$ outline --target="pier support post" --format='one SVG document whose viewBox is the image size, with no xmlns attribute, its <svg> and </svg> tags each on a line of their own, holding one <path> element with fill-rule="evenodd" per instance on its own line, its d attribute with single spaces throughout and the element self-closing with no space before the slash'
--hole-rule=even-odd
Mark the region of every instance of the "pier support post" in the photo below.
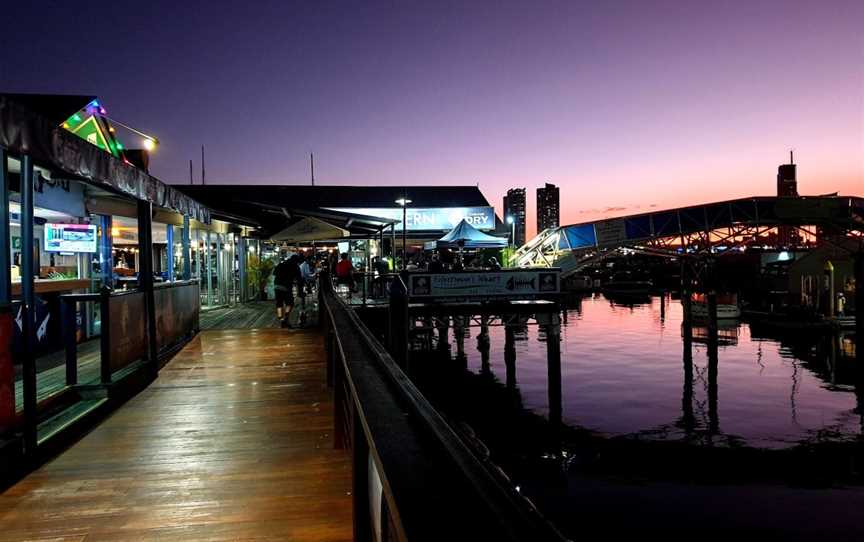
<svg viewBox="0 0 864 542">
<path fill-rule="evenodd" d="M 454 316 L 453 320 L 454 336 L 457 348 L 456 361 L 461 369 L 467 369 L 467 357 L 465 353 L 465 340 L 466 332 L 465 319 L 469 317 L 461 316 Z"/>
<path fill-rule="evenodd" d="M 854 257 L 855 295 L 855 319 L 856 341 L 856 356 L 859 368 L 864 364 L 864 250 L 859 250 Z"/>
<path fill-rule="evenodd" d="M 490 342 L 488 320 L 488 316 L 484 314 L 481 317 L 480 333 L 477 338 L 477 348 L 481 356 L 481 373 L 486 374 L 490 373 Z"/>
<path fill-rule="evenodd" d="M 549 421 L 553 426 L 558 427 L 562 422 L 562 386 L 561 367 L 560 344 L 560 325 L 557 321 L 557 312 L 552 316 L 556 321 L 546 327 L 547 354 L 549 417 Z"/>
<path fill-rule="evenodd" d="M 691 302 L 692 286 L 690 268 L 688 263 L 682 256 L 681 261 L 681 269 L 680 273 L 681 285 L 682 323 L 682 332 L 685 342 L 692 342 L 692 319 Z"/>
<path fill-rule="evenodd" d="M 660 297 L 660 318 L 661 324 L 665 322 L 666 312 L 666 291 L 662 291 Z"/>
<path fill-rule="evenodd" d="M 692 342 L 692 337 L 685 336 L 683 342 L 683 352 L 684 382 L 682 396 L 682 423 L 685 434 L 690 434 L 695 426 L 695 420 L 693 408 L 693 373 Z"/>
<path fill-rule="evenodd" d="M 719 430 L 718 399 L 718 365 L 719 367 L 717 338 L 715 333 L 713 340 L 709 335 L 708 346 L 708 404 L 709 434 L 717 434 Z"/>
<path fill-rule="evenodd" d="M 708 330 L 709 350 L 713 342 L 715 350 L 718 337 L 717 288 L 717 280 L 716 282 L 714 263 L 710 260 L 705 263 L 704 276 L 704 284 L 707 301 Z"/>
<path fill-rule="evenodd" d="M 450 347 L 449 340 L 449 333 L 450 321 L 449 323 L 450 315 L 445 315 L 436 317 L 435 325 L 438 331 L 438 350 L 441 352 L 448 351 Z"/>
<path fill-rule="evenodd" d="M 515 340 L 515 331 L 514 327 L 510 325 L 505 325 L 505 349 L 504 356 L 506 372 L 506 386 L 509 390 L 515 388 L 516 384 L 516 363 Z"/>
</svg>

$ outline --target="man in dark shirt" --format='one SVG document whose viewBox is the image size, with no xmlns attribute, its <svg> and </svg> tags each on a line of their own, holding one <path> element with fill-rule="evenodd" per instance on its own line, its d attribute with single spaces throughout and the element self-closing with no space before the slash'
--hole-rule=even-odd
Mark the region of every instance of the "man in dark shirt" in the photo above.
<svg viewBox="0 0 864 542">
<path fill-rule="evenodd" d="M 284 259 L 278 264 L 274 270 L 274 286 L 277 315 L 281 322 L 282 327 L 290 327 L 290 316 L 294 306 L 294 301 L 293 288 L 295 283 L 299 285 L 300 274 L 298 262 L 299 258 L 297 255 L 292 255 L 289 259 Z"/>
<path fill-rule="evenodd" d="M 436 252 L 432 257 L 432 259 L 428 266 L 428 272 L 433 273 L 440 273 L 444 272 L 444 267 L 439 256 Z"/>
</svg>

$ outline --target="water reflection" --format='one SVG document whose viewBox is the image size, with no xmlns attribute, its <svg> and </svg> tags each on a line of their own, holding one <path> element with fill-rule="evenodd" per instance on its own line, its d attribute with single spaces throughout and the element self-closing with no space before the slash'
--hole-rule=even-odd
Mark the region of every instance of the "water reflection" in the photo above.
<svg viewBox="0 0 864 542">
<path fill-rule="evenodd" d="M 664 296 L 637 301 L 597 296 L 581 300 L 550 320 L 511 316 L 500 319 L 490 316 L 453 318 L 451 331 L 445 319 L 438 323 L 439 348 L 449 348 L 450 336 L 457 347 L 453 359 L 474 373 L 498 377 L 507 389 L 519 394 L 527 410 L 545 416 L 553 425 L 562 424 L 610 436 L 637 436 L 641 439 L 676 440 L 711 445 L 781 448 L 816 439 L 836 438 L 847 439 L 860 434 L 864 394 L 853 362 L 855 337 L 848 334 L 833 336 L 773 336 L 736 321 L 722 321 L 715 331 L 696 321 L 691 328 L 681 325 L 681 303 Z M 465 348 L 471 327 L 477 328 L 476 349 Z"/>
<path fill-rule="evenodd" d="M 858 448 L 864 414 L 864 373 L 854 361 L 855 335 L 773 334 L 739 322 L 725 322 L 710 330 L 704 322 L 682 327 L 681 303 L 669 297 L 655 297 L 643 303 L 623 303 L 594 295 L 560 313 L 528 319 L 511 315 L 478 315 L 439 325 L 450 332 L 457 352 L 442 350 L 422 375 L 412 374 L 425 395 L 452 420 L 468 424 L 492 452 L 493 459 L 569 537 L 584 533 L 585 519 L 599 509 L 614 510 L 601 524 L 645 506 L 645 486 L 660 479 L 666 488 L 677 483 L 749 484 L 746 491 L 775 482 L 800 486 L 827 485 L 860 481 Z M 681 522 L 696 526 L 710 525 L 726 507 L 736 506 L 737 494 L 728 494 L 724 505 L 705 507 L 695 498 Z M 680 509 L 682 498 L 663 489 L 652 494 L 653 509 L 641 515 L 647 522 Z M 763 502 L 778 506 L 777 517 L 785 513 L 784 503 L 771 494 Z M 476 348 L 465 346 L 474 327 Z M 450 342 L 445 335 L 438 345 Z"/>
</svg>

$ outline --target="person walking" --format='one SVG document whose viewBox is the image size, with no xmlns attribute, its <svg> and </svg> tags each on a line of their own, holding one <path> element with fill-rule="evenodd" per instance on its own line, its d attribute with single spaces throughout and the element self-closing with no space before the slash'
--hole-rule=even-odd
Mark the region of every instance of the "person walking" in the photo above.
<svg viewBox="0 0 864 542">
<path fill-rule="evenodd" d="M 277 316 L 283 328 L 290 327 L 290 316 L 294 307 L 294 300 L 293 289 L 295 284 L 300 285 L 301 278 L 298 261 L 299 261 L 299 256 L 295 254 L 288 258 L 284 259 L 278 264 L 274 270 L 274 286 Z"/>
</svg>

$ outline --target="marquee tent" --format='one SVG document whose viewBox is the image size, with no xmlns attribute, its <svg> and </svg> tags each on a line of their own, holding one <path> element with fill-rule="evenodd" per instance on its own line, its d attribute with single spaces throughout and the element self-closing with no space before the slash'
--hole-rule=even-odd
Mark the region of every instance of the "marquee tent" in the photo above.
<svg viewBox="0 0 864 542">
<path fill-rule="evenodd" d="M 424 245 L 425 249 L 446 248 L 505 248 L 508 244 L 508 239 L 492 236 L 478 230 L 463 219 L 449 232 L 444 236 L 436 241 L 429 242 Z"/>
<path fill-rule="evenodd" d="M 331 240 L 347 237 L 351 234 L 345 229 L 313 217 L 306 217 L 292 225 L 275 234 L 271 237 L 271 241 L 282 242 L 305 242 Z"/>
</svg>

